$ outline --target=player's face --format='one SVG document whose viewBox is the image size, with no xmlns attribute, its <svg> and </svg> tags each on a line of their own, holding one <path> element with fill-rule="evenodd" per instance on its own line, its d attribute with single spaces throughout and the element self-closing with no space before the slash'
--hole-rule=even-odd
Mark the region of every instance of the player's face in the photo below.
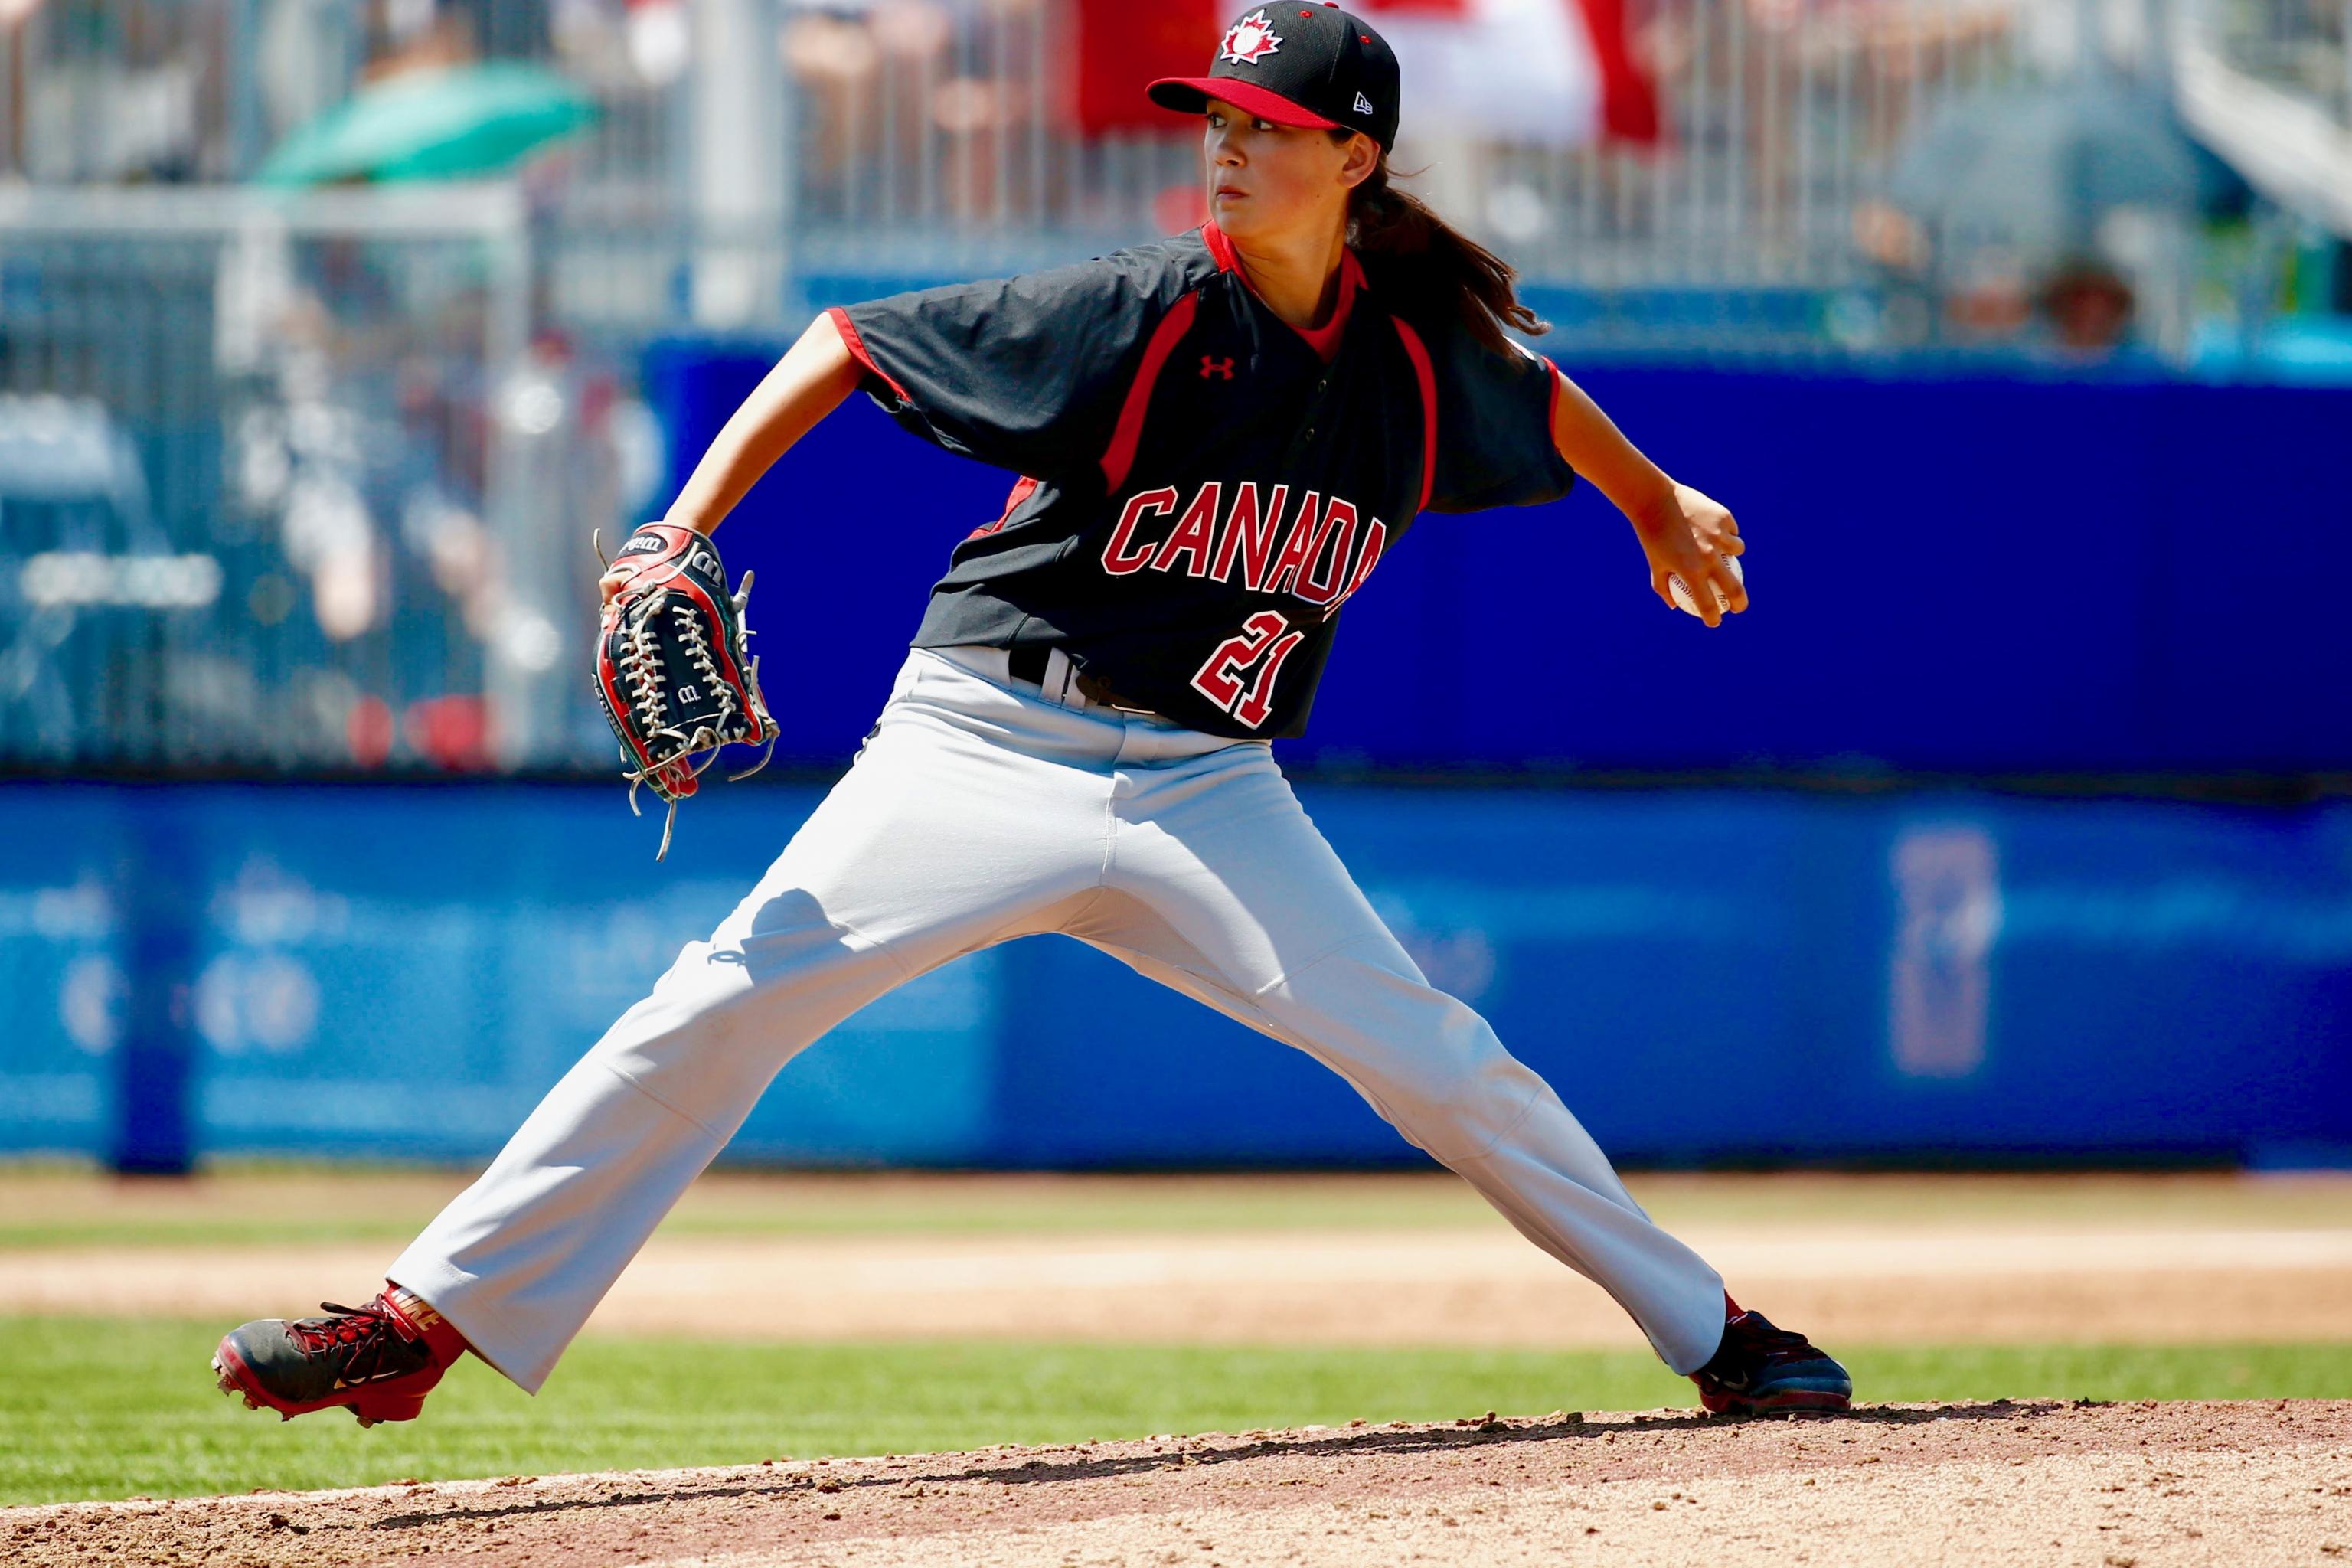
<svg viewBox="0 0 2352 1568">
<path fill-rule="evenodd" d="M 1303 230 L 1320 231 L 1343 226 L 1349 190 L 1372 170 L 1377 149 L 1370 138 L 1358 134 L 1346 142 L 1335 142 L 1323 130 L 1281 125 L 1251 113 L 1225 100 L 1212 99 L 1206 106 L 1204 140 L 1210 213 L 1223 230 L 1239 239 L 1265 238 Z"/>
</svg>

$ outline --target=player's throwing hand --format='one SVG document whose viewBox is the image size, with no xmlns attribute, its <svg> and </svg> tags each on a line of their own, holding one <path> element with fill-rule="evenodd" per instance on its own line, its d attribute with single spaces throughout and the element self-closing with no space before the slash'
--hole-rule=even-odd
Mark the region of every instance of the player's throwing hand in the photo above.
<svg viewBox="0 0 2352 1568">
<path fill-rule="evenodd" d="M 1670 607 L 1677 607 L 1669 582 L 1675 576 L 1689 585 L 1701 619 L 1710 627 L 1719 626 L 1725 605 L 1731 614 L 1746 610 L 1748 601 L 1743 581 L 1721 557 L 1743 555 L 1745 547 L 1730 511 L 1690 485 L 1674 482 L 1666 503 L 1649 514 L 1632 520 L 1650 568 L 1653 590 Z"/>
</svg>

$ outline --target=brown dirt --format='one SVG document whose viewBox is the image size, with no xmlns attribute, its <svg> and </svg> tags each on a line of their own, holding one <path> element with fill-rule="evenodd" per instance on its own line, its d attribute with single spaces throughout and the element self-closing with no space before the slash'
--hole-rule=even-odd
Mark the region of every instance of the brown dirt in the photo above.
<svg viewBox="0 0 2352 1568">
<path fill-rule="evenodd" d="M 602 1304 L 589 1330 L 604 1333 L 730 1332 L 773 1340 L 987 1336 L 1128 1342 L 1643 1348 L 1641 1335 L 1607 1295 L 1559 1267 L 1497 1222 L 1475 1229 L 1131 1235 L 656 1237 Z M 2339 1340 L 2352 1329 L 2352 1230 L 2043 1231 L 1988 1220 L 1980 1229 L 1921 1236 L 1906 1227 L 1799 1224 L 1687 1226 L 1680 1233 L 1721 1270 L 1737 1295 L 1828 1343 L 2291 1342 Z M 318 1300 L 371 1293 L 393 1247 L 374 1243 L 299 1247 L 44 1247 L 9 1252 L 0 1276 L 0 1311 L 77 1312 L 89 1306 L 228 1319 L 310 1311 Z"/>
<path fill-rule="evenodd" d="M 386 1562 L 742 1568 L 958 1568 L 983 1564 L 1292 1564 L 1320 1568 L 1409 1563 L 1675 1564 L 1967 1563 L 2126 1568 L 2352 1563 L 2352 1402 L 2077 1404 L 2007 1402 L 1864 1407 L 1845 1417 L 1733 1421 L 1678 1412 L 1331 1429 L 682 1471 L 509 1479 L 156 1503 L 79 1504 L 0 1511 L 0 1555 L 30 1568 L 93 1563 L 326 1567 Z"/>
</svg>

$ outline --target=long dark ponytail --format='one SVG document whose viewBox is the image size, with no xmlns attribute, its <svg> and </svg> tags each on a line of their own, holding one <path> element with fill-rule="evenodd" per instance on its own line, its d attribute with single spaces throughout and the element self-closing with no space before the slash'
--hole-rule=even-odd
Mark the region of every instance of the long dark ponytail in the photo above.
<svg viewBox="0 0 2352 1568">
<path fill-rule="evenodd" d="M 1517 269 L 1446 223 L 1421 198 L 1392 184 L 1387 153 L 1381 153 L 1373 172 L 1351 190 L 1349 202 L 1349 241 L 1365 259 L 1367 276 L 1387 279 L 1404 297 L 1433 300 L 1434 309 L 1456 315 L 1478 340 L 1497 353 L 1509 352 L 1503 330 L 1507 326 L 1534 336 L 1549 331 L 1549 324 L 1516 298 Z M 1355 133 L 1342 127 L 1328 132 L 1337 142 Z"/>
</svg>

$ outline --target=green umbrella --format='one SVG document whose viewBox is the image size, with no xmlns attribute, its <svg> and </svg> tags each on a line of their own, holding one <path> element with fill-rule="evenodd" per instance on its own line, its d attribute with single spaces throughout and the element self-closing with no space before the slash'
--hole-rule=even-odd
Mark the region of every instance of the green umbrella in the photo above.
<svg viewBox="0 0 2352 1568">
<path fill-rule="evenodd" d="M 266 184 L 298 186 L 360 178 L 385 182 L 461 178 L 501 173 L 546 143 L 576 132 L 595 119 L 595 105 L 561 76 L 528 64 L 493 63 L 404 73 L 375 83 L 289 134 L 266 160 L 256 178 Z"/>
</svg>

